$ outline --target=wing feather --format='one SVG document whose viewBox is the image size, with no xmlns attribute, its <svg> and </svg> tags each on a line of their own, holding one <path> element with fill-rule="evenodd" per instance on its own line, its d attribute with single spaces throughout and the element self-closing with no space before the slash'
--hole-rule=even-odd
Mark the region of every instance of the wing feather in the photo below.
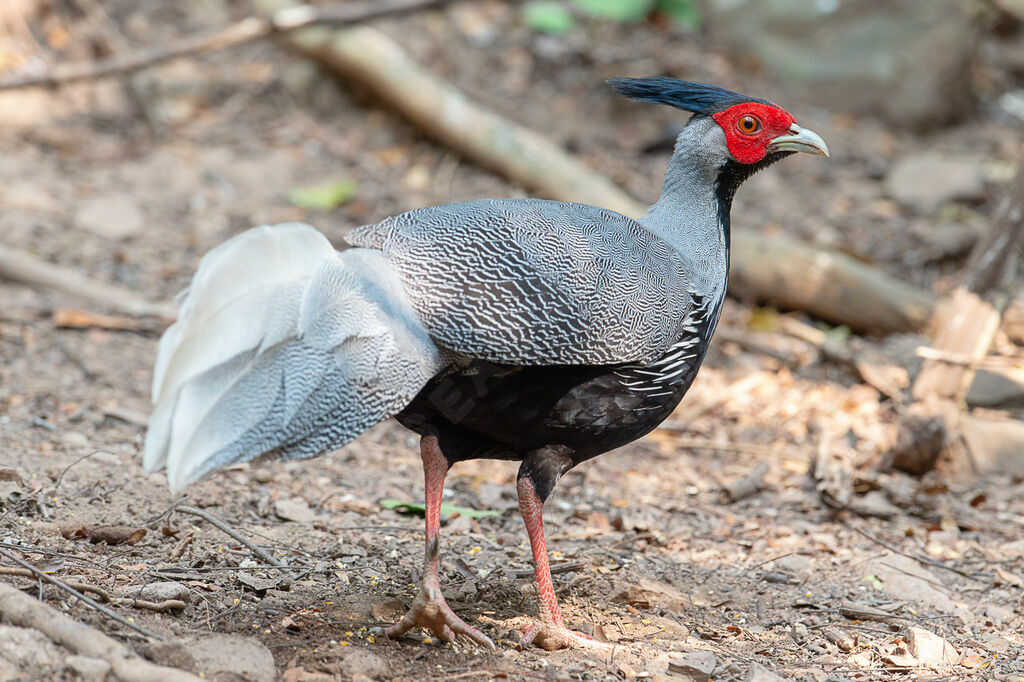
<svg viewBox="0 0 1024 682">
<path fill-rule="evenodd" d="M 418 209 L 354 231 L 348 239 L 358 244 L 380 248 L 398 273 L 418 317 L 439 346 L 491 362 L 528 365 L 603 364 L 651 361 L 665 352 L 678 339 L 693 302 L 686 294 L 690 280 L 685 261 L 671 246 L 637 222 L 620 214 L 588 205 L 528 199 L 498 199 Z"/>
</svg>

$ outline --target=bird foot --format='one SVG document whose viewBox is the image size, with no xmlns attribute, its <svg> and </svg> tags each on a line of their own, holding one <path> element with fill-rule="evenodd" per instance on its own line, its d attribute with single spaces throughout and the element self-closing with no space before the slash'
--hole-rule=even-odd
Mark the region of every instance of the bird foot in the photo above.
<svg viewBox="0 0 1024 682">
<path fill-rule="evenodd" d="M 561 626 L 539 622 L 532 622 L 524 630 L 518 646 L 524 650 L 533 644 L 545 650 L 550 651 L 567 648 L 579 649 L 584 648 L 605 651 L 610 651 L 616 647 L 614 643 L 599 640 L 591 636 Z"/>
<path fill-rule="evenodd" d="M 495 645 L 490 638 L 477 629 L 467 624 L 451 610 L 437 586 L 424 585 L 413 604 L 400 621 L 385 629 L 385 634 L 390 638 L 397 638 L 414 627 L 422 627 L 430 631 L 441 640 L 449 643 L 454 642 L 458 635 L 462 635 L 485 647 L 495 650 Z"/>
<path fill-rule="evenodd" d="M 522 635 L 517 645 L 518 649 L 525 649 L 533 645 L 549 651 L 568 648 L 577 649 L 585 648 L 600 651 L 610 651 L 616 647 L 615 643 L 603 641 L 583 633 L 571 630 L 562 625 L 534 620 L 524 616 L 502 621 L 495 620 L 482 616 L 481 621 L 496 625 L 506 631 L 521 631 Z"/>
</svg>

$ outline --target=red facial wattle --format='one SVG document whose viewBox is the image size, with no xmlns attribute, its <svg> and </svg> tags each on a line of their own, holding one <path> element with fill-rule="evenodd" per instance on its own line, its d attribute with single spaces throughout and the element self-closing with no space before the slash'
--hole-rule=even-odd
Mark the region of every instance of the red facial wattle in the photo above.
<svg viewBox="0 0 1024 682">
<path fill-rule="evenodd" d="M 754 102 L 745 102 L 711 115 L 724 131 L 730 153 L 736 161 L 743 163 L 755 163 L 763 159 L 767 152 L 767 147 L 775 137 L 788 133 L 795 121 L 794 117 L 786 111 L 773 105 Z M 750 117 L 758 124 L 755 129 L 750 126 Z"/>
</svg>

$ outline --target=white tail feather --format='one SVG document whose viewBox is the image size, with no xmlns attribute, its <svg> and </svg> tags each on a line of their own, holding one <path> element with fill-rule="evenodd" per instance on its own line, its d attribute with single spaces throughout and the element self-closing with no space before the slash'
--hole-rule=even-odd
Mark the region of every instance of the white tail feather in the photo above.
<svg viewBox="0 0 1024 682">
<path fill-rule="evenodd" d="M 356 248 L 339 255 L 324 236 L 306 224 L 255 227 L 212 250 L 202 260 L 190 287 L 182 294 L 179 320 L 167 330 L 160 342 L 154 371 L 153 410 L 145 445 L 144 466 L 152 470 L 166 466 L 174 493 L 215 468 L 272 451 L 291 457 L 306 457 L 342 445 L 376 422 L 399 411 L 440 367 L 437 351 L 413 313 L 398 280 L 379 252 Z"/>
</svg>

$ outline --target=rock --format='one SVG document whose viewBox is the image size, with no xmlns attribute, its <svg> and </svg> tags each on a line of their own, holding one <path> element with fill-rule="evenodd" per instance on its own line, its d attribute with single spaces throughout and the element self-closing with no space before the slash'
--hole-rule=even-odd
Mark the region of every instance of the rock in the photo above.
<svg viewBox="0 0 1024 682">
<path fill-rule="evenodd" d="M 959 654 L 953 646 L 943 638 L 932 632 L 918 627 L 908 627 L 903 636 L 907 642 L 909 653 L 917 659 L 920 664 L 934 668 L 945 668 L 953 666 L 959 658 Z"/>
<path fill-rule="evenodd" d="M 976 50 L 976 30 L 960 0 L 848 0 L 841 2 L 813 2 L 809 0 L 709 0 L 705 4 L 707 29 L 712 42 L 729 50 L 730 55 L 762 67 L 779 80 L 779 89 L 796 98 L 802 97 L 830 110 L 885 118 L 890 124 L 918 128 L 952 123 L 965 118 L 973 109 L 971 68 Z"/>
<path fill-rule="evenodd" d="M 885 492 L 877 490 L 867 492 L 863 497 L 855 498 L 851 503 L 849 508 L 856 513 L 862 516 L 889 519 L 894 517 L 901 513 L 901 509 L 891 502 Z"/>
<path fill-rule="evenodd" d="M 93 197 L 82 200 L 75 211 L 72 221 L 75 227 L 108 239 L 117 240 L 137 235 L 143 231 L 144 221 L 141 211 L 134 201 L 126 195 L 113 194 Z"/>
<path fill-rule="evenodd" d="M 997 369 L 978 369 L 966 397 L 967 403 L 974 407 L 982 407 L 998 409 L 1017 409 L 1024 408 L 1024 370 L 1008 367 Z"/>
<path fill-rule="evenodd" d="M 1024 449 L 1024 422 L 1010 419 L 988 419 L 964 414 L 960 421 L 960 430 L 971 452 L 973 462 L 982 474 L 997 474 L 1024 477 L 1024 457 L 1020 457 Z"/>
<path fill-rule="evenodd" d="M 686 596 L 668 584 L 659 581 L 646 579 L 624 584 L 618 588 L 612 597 L 612 602 L 628 604 L 638 608 L 660 608 L 673 613 L 678 613 L 688 610 L 690 601 Z"/>
<path fill-rule="evenodd" d="M 180 583 L 168 581 L 166 582 L 155 582 L 140 586 L 129 587 L 124 590 L 126 596 L 147 601 L 160 602 L 168 600 L 177 600 L 189 602 L 194 600 L 194 595 L 188 587 Z"/>
<path fill-rule="evenodd" d="M 668 672 L 682 675 L 695 682 L 705 682 L 711 678 L 717 663 L 715 655 L 709 651 L 696 651 L 686 653 L 677 657 L 670 658 L 668 662 Z"/>
<path fill-rule="evenodd" d="M 1007 638 L 997 635 L 977 635 L 974 639 L 985 650 L 995 654 L 1003 655 L 1008 654 L 1012 645 Z"/>
<path fill-rule="evenodd" d="M 61 434 L 61 440 L 64 445 L 70 449 L 82 450 L 90 447 L 89 439 L 85 435 L 78 432 L 69 431 Z"/>
<path fill-rule="evenodd" d="M 283 520 L 301 523 L 312 523 L 317 517 L 316 513 L 311 509 L 306 501 L 298 498 L 278 499 L 274 505 L 274 510 L 276 515 Z"/>
<path fill-rule="evenodd" d="M 943 584 L 939 578 L 912 559 L 901 555 L 891 554 L 871 560 L 863 567 L 864 575 L 873 575 L 880 580 L 884 591 L 893 597 L 937 610 L 948 614 L 956 611 L 956 606 L 952 599 L 934 586 Z"/>
<path fill-rule="evenodd" d="M 10 662 L 15 669 L 21 668 L 26 676 L 14 679 L 39 679 L 47 677 L 44 671 L 55 671 L 61 667 L 66 652 L 37 630 L 10 626 L 0 625 L 0 662 L 5 661 Z"/>
<path fill-rule="evenodd" d="M 917 475 L 925 474 L 934 467 L 947 439 L 947 431 L 946 422 L 942 417 L 930 414 L 916 414 L 909 410 L 899 417 L 897 441 L 886 456 L 886 465 Z"/>
<path fill-rule="evenodd" d="M 343 650 L 334 650 L 339 656 L 339 662 L 341 669 L 352 675 L 360 674 L 372 679 L 382 679 L 391 677 L 391 669 L 385 660 L 380 656 L 366 649 L 355 647 L 344 647 Z"/>
<path fill-rule="evenodd" d="M 985 176 L 981 159 L 974 157 L 957 157 L 927 152 L 905 157 L 896 162 L 885 178 L 884 187 L 887 194 L 898 202 L 915 210 L 922 215 L 930 215 L 945 203 L 960 200 L 976 201 L 985 197 Z"/>
<path fill-rule="evenodd" d="M 226 682 L 242 679 L 252 682 L 274 682 L 278 676 L 272 653 L 257 639 L 235 635 L 213 634 L 201 637 L 152 643 L 145 648 L 145 656 L 155 663 L 188 670 L 210 680 Z"/>
<path fill-rule="evenodd" d="M 104 682 L 111 670 L 111 665 L 104 660 L 86 656 L 72 655 L 65 658 L 65 665 L 76 673 L 85 682 Z"/>
<path fill-rule="evenodd" d="M 751 666 L 744 678 L 744 682 L 783 682 L 784 678 L 755 662 Z"/>
</svg>

